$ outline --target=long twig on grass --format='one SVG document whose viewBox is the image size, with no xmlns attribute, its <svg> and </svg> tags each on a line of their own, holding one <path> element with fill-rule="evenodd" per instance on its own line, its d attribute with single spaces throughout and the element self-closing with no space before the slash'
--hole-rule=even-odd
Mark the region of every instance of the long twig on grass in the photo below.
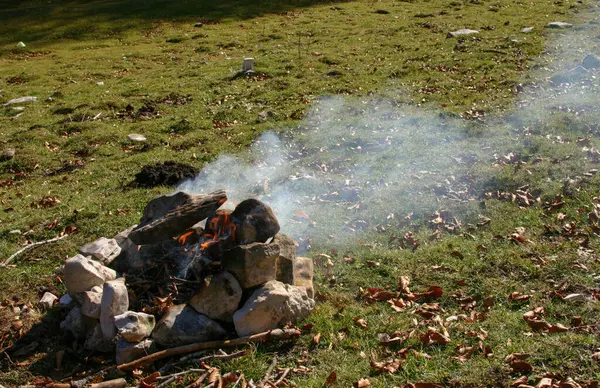
<svg viewBox="0 0 600 388">
<path fill-rule="evenodd" d="M 270 375 L 275 367 L 277 363 L 277 358 L 278 357 L 274 356 L 272 361 L 264 375 L 262 380 L 259 384 L 259 387 L 264 387 L 267 382 L 269 379 Z"/>
<path fill-rule="evenodd" d="M 210 374 L 214 368 L 211 368 L 211 369 L 202 375 L 195 381 L 191 384 L 186 387 L 187 388 L 195 388 L 200 387 L 203 382 Z"/>
<path fill-rule="evenodd" d="M 165 358 L 186 354 L 202 350 L 243 345 L 248 343 L 272 340 L 281 340 L 298 337 L 301 333 L 296 329 L 277 329 L 249 336 L 241 337 L 235 339 L 222 341 L 215 341 L 191 344 L 168 349 L 154 353 L 131 362 L 119 365 L 117 369 L 121 371 L 129 371 Z"/>
<path fill-rule="evenodd" d="M 13 254 L 9 257 L 2 263 L 1 262 L 0 267 L 5 267 L 16 257 L 20 254 L 27 250 L 31 249 L 31 248 L 44 245 L 58 241 L 69 235 L 65 234 L 64 235 L 47 240 L 36 242 L 28 245 L 22 248 Z"/>
<path fill-rule="evenodd" d="M 287 368 L 279 378 L 278 380 L 273 383 L 276 387 L 284 381 L 284 380 L 290 372 L 291 370 L 291 368 Z"/>
</svg>

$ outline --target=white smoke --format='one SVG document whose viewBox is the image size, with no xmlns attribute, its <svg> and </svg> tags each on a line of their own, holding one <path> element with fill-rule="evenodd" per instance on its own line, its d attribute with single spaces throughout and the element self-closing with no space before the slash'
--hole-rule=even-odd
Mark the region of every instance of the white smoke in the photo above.
<svg viewBox="0 0 600 388">
<path fill-rule="evenodd" d="M 547 120 L 567 106 L 580 106 L 584 103 L 597 102 L 597 80 L 591 73 L 576 87 L 552 87 L 546 79 L 552 72 L 565 70 L 583 59 L 584 48 L 574 50 L 566 37 L 553 43 L 558 51 L 564 45 L 577 54 L 571 62 L 563 61 L 530 84 L 517 103 L 518 108 L 500 118 L 489 118 L 485 124 L 456 118 L 440 117 L 439 113 L 421 110 L 410 106 L 398 106 L 390 102 L 371 97 L 362 99 L 337 97 L 320 99 L 312 108 L 301 125 L 282 134 L 266 133 L 260 136 L 244 155 L 223 155 L 205 167 L 195 179 L 182 183 L 177 189 L 195 193 L 204 193 L 223 188 L 227 190 L 230 207 L 250 196 L 264 201 L 273 208 L 280 222 L 282 231 L 296 238 L 326 239 L 333 235 L 333 242 L 345 242 L 347 238 L 357 238 L 361 232 L 397 227 L 409 213 L 422 216 L 447 207 L 475 214 L 480 186 L 485 186 L 485 179 L 493 180 L 498 168 L 494 167 L 496 161 L 511 153 L 525 152 L 530 145 L 531 125 Z M 548 134 L 537 143 L 557 143 L 553 136 L 566 136 L 558 128 L 556 134 Z M 577 34 L 586 34 L 586 30 L 578 30 Z"/>
</svg>

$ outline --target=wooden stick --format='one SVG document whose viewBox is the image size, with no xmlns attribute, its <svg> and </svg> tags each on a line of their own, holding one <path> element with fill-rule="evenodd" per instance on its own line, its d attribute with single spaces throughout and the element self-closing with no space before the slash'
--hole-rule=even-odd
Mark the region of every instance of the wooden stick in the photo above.
<svg viewBox="0 0 600 388">
<path fill-rule="evenodd" d="M 232 347 L 254 342 L 260 342 L 275 339 L 282 340 L 297 337 L 301 334 L 299 330 L 295 329 L 277 329 L 249 336 L 236 338 L 231 340 L 219 341 L 215 341 L 191 344 L 168 349 L 154 353 L 131 362 L 119 365 L 117 369 L 121 371 L 129 371 L 165 358 L 176 356 L 207 349 L 213 349 L 221 347 Z"/>
<path fill-rule="evenodd" d="M 278 357 L 274 356 L 272 361 L 270 365 L 265 373 L 263 378 L 261 382 L 259 383 L 259 387 L 264 387 L 265 383 L 266 384 L 269 379 L 269 377 L 275 367 L 277 363 L 277 358 Z"/>
<path fill-rule="evenodd" d="M 22 248 L 13 254 L 2 263 L 1 262 L 0 267 L 5 267 L 17 256 L 25 251 L 37 246 L 40 246 L 55 242 L 60 240 L 69 235 L 65 234 L 64 235 L 47 240 L 36 242 L 28 245 Z"/>
<path fill-rule="evenodd" d="M 200 386 L 202 383 L 209 375 L 212 371 L 213 368 L 210 369 L 210 370 L 202 375 L 193 383 L 187 386 L 186 388 L 195 388 L 200 387 Z"/>
<path fill-rule="evenodd" d="M 290 373 L 291 369 L 292 368 L 287 368 L 283 373 L 279 379 L 274 383 L 274 386 L 277 386 L 283 382 L 283 381 L 287 376 Z"/>
<path fill-rule="evenodd" d="M 118 378 L 118 379 L 111 380 L 99 383 L 93 384 L 90 385 L 89 388 L 122 388 L 127 386 L 127 384 L 126 380 L 122 378 Z"/>
</svg>

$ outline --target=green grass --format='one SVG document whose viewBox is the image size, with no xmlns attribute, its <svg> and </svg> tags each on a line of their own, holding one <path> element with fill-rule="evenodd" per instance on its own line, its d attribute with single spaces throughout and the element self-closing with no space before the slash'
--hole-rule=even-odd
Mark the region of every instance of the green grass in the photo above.
<svg viewBox="0 0 600 388">
<path fill-rule="evenodd" d="M 598 160 L 581 149 L 598 145 L 597 79 L 590 79 L 583 97 L 560 96 L 561 88 L 551 88 L 542 78 L 580 63 L 583 55 L 598 50 L 593 3 L 490 1 L 412 1 L 292 2 L 132 1 L 9 2 L 2 5 L 0 35 L 0 102 L 31 94 L 39 101 L 26 104 L 22 115 L 8 107 L 0 108 L 0 148 L 15 147 L 16 158 L 0 163 L 0 258 L 5 258 L 28 242 L 52 238 L 70 225 L 78 231 L 58 243 L 29 251 L 16 259 L 14 267 L 0 269 L 0 337 L 2 350 L 14 343 L 17 331 L 10 328 L 14 315 L 8 304 L 35 303 L 44 291 L 65 292 L 53 271 L 82 245 L 100 236 L 110 237 L 138 221 L 148 200 L 173 188 L 141 189 L 129 185 L 143 165 L 172 159 L 202 167 L 224 153 L 242 153 L 260 133 L 271 129 L 305 147 L 309 156 L 301 161 L 307 169 L 323 162 L 318 148 L 341 140 L 350 145 L 379 138 L 370 132 L 373 121 L 387 129 L 402 119 L 405 142 L 402 156 L 394 149 L 383 150 L 369 174 L 394 182 L 388 192 L 401 200 L 369 193 L 369 207 L 356 215 L 386 228 L 344 238 L 333 221 L 348 213 L 342 208 L 305 207 L 317 221 L 311 255 L 332 254 L 334 282 L 319 267 L 315 284 L 322 296 L 308 322 L 315 323 L 311 335 L 304 335 L 294 345 L 251 347 L 247 357 L 218 365 L 223 372 L 241 370 L 256 382 L 277 353 L 280 367 L 295 366 L 300 358 L 312 373 L 290 377 L 300 387 L 321 387 L 333 370 L 337 375 L 335 386 L 348 386 L 364 376 L 380 388 L 427 380 L 451 386 L 506 386 L 521 374 L 511 373 L 503 358 L 512 352 L 531 352 L 532 377 L 551 371 L 583 382 L 600 378 L 600 366 L 590 358 L 597 350 L 598 303 L 568 304 L 552 293 L 598 293 L 597 232 L 586 216 L 598 202 L 598 177 L 591 176 L 565 187 L 562 183 L 597 167 Z M 482 299 L 494 295 L 495 303 L 483 321 L 449 323 L 450 344 L 426 346 L 418 339 L 432 324 L 410 311 L 396 313 L 384 302 L 368 305 L 359 296 L 361 287 L 396 287 L 399 276 L 411 276 L 413 292 L 421 292 L 436 284 L 443 288 L 440 318 L 465 313 L 453 294 L 474 297 L 480 312 Z M 28 365 L 18 366 L 2 358 L 0 382 L 9 386 L 33 381 L 35 375 L 58 380 L 87 368 L 55 331 L 61 314 L 34 313 L 22 318 L 30 337 L 45 338 Z M 592 329 L 558 334 L 530 333 L 521 314 L 537 306 L 545 306 L 547 321 L 567 325 L 575 315 Z M 371 351 L 381 360 L 406 347 L 431 355 L 430 361 L 410 355 L 395 375 L 379 375 L 368 365 Z M 490 333 L 485 342 L 495 354 L 489 359 L 478 353 L 464 363 L 454 360 L 458 343 L 477 347 L 478 339 L 465 333 L 482 328 Z M 462 220 L 462 230 L 435 234 L 427 220 L 435 210 L 449 209 Z M 500 191 L 513 193 L 526 184 L 542 201 L 527 208 L 483 194 Z M 378 345 L 378 333 L 414 333 L 399 346 L 386 349 Z M 331 150 L 326 160 L 358 165 L 370 163 L 371 158 Z M 253 77 L 237 76 L 243 57 L 255 57 L 257 74 Z M 339 96 L 343 106 L 331 117 L 315 109 L 329 106 L 321 98 Z M 544 29 L 545 24 L 556 19 L 576 23 L 573 33 Z M 414 251 L 402 248 L 398 238 L 411 231 L 422 244 Z M 476 37 L 446 38 L 447 32 L 462 28 L 482 30 Z M 566 205 L 558 211 L 544 210 L 544 203 L 564 194 Z M 532 243 L 518 244 L 506 238 L 520 226 Z M 476 163 L 449 163 L 459 150 L 467 150 Z M 69 349 L 62 370 L 53 372 L 58 349 Z M 533 295 L 530 302 L 514 303 L 507 298 L 512 291 Z M 154 105 L 160 114 L 144 121 L 138 109 Z M 142 146 L 126 139 L 129 133 L 143 133 L 149 140 Z M 519 154 L 523 163 L 497 163 L 508 152 Z M 61 202 L 49 208 L 37 206 L 43 197 L 57 197 Z M 391 176 L 389 161 L 401 164 L 404 175 Z M 465 189 L 466 200 L 456 201 L 447 190 Z M 302 120 L 306 116 L 323 124 L 318 131 Z M 515 101 L 535 101 L 529 109 L 514 108 Z M 366 318 L 366 330 L 354 325 L 352 317 Z M 477 227 L 479 214 L 491 218 L 490 225 Z M 577 232 L 568 234 L 562 226 L 573 221 Z M 353 265 L 341 260 L 345 254 L 357 259 Z M 123 113 L 129 104 L 135 109 L 132 118 Z M 535 28 L 529 35 L 518 32 L 527 25 Z M 385 106 L 390 118 L 372 108 Z M 311 344 L 315 333 L 321 333 L 320 344 Z M 179 96 L 181 105 L 164 103 Z M 28 44 L 24 50 L 15 46 L 20 40 Z M 480 111 L 486 119 L 470 120 Z M 425 166 L 435 174 L 422 174 Z M 402 219 L 413 210 L 412 220 Z"/>
</svg>

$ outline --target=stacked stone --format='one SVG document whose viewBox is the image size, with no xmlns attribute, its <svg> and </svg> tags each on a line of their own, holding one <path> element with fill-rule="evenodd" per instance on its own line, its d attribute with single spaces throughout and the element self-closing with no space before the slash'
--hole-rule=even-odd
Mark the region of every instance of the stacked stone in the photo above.
<svg viewBox="0 0 600 388">
<path fill-rule="evenodd" d="M 173 222 L 173 208 L 198 200 L 185 193 L 178 193 L 174 196 L 161 197 L 151 201 L 145 211 L 140 226 L 135 226 L 110 239 L 102 238 L 81 248 L 80 254 L 68 260 L 62 270 L 66 287 L 75 304 L 60 328 L 71 332 L 75 338 L 84 340 L 86 349 L 108 352 L 116 350 L 117 364 L 125 363 L 150 353 L 159 347 L 168 348 L 192 343 L 218 340 L 229 336 L 225 327 L 234 327 L 237 336 L 245 336 L 281 327 L 289 322 L 295 322 L 308 316 L 314 307 L 313 266 L 311 258 L 296 257 L 296 242 L 285 234 L 279 233 L 279 223 L 268 206 L 257 200 L 242 201 L 231 214 L 238 222 L 235 239 L 237 245 L 227 246 L 219 255 L 222 270 L 205 278 L 201 287 L 192 295 L 187 304 L 172 305 L 163 315 L 157 325 L 153 315 L 129 311 L 129 300 L 124 278 L 117 278 L 117 273 L 109 265 L 123 272 L 143 270 L 151 261 L 155 243 L 171 244 L 174 237 L 190 228 L 192 221 L 199 222 L 187 213 L 185 225 Z M 155 241 L 154 245 L 137 245 L 150 240 Z M 169 219 L 167 224 L 160 220 L 166 213 Z M 160 228 L 169 227 L 158 234 L 156 225 Z M 163 242 L 154 240 L 164 234 Z M 197 217 L 207 218 L 204 212 Z M 209 211 L 214 214 L 216 207 Z"/>
</svg>

